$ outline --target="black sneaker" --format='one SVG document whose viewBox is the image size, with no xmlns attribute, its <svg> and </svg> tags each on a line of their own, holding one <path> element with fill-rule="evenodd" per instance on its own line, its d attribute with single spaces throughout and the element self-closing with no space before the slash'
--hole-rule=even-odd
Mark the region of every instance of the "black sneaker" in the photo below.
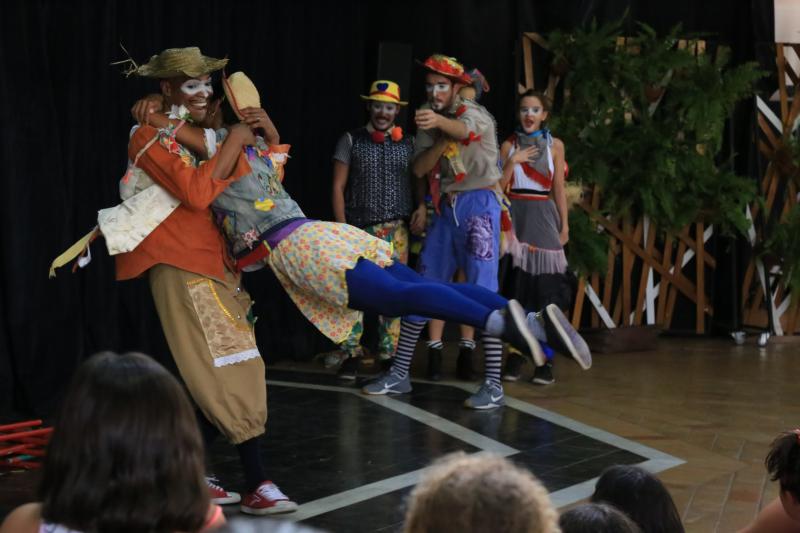
<svg viewBox="0 0 800 533">
<path fill-rule="evenodd" d="M 581 337 L 561 310 L 555 303 L 546 306 L 542 315 L 547 337 L 547 343 L 555 350 L 571 357 L 585 370 L 589 369 L 592 365 L 592 358 L 590 350 L 585 340 Z M 532 312 L 528 319 L 536 319 Z"/>
<path fill-rule="evenodd" d="M 549 362 L 544 365 L 536 368 L 534 372 L 533 378 L 531 379 L 531 383 L 542 385 L 549 385 L 554 383 L 555 381 L 552 371 L 553 364 Z"/>
<path fill-rule="evenodd" d="M 473 366 L 473 355 L 474 349 L 466 346 L 459 347 L 460 348 L 457 360 L 457 377 L 462 380 L 471 381 L 475 379 L 475 372 Z"/>
<path fill-rule="evenodd" d="M 525 311 L 519 302 L 513 299 L 508 302 L 507 307 L 501 311 L 505 317 L 504 332 L 503 330 L 502 339 L 509 343 L 523 354 L 531 358 L 536 367 L 546 364 L 546 358 L 538 341 L 534 336 L 527 322 L 527 316 Z"/>
<path fill-rule="evenodd" d="M 356 379 L 360 361 L 360 358 L 356 357 L 349 357 L 343 361 L 337 372 L 337 378 L 348 381 L 353 381 Z"/>
<path fill-rule="evenodd" d="M 428 347 L 428 358 L 427 379 L 434 381 L 440 381 L 442 378 L 441 374 L 442 362 L 442 348 Z"/>
<path fill-rule="evenodd" d="M 503 380 L 509 382 L 515 382 L 521 377 L 523 364 L 527 361 L 525 357 L 515 352 L 509 352 L 506 361 L 502 377 Z"/>
<path fill-rule="evenodd" d="M 391 368 L 394 361 L 394 356 L 390 356 L 386 357 L 378 357 L 378 367 L 381 372 L 388 372 Z"/>
</svg>

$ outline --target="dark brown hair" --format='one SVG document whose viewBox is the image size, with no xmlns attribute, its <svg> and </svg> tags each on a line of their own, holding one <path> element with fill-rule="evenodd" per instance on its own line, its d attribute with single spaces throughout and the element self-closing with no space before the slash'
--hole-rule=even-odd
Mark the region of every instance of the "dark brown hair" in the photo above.
<svg viewBox="0 0 800 533">
<path fill-rule="evenodd" d="M 533 97 L 538 98 L 542 105 L 543 110 L 549 113 L 552 108 L 552 103 L 549 97 L 546 96 L 543 92 L 532 89 L 528 89 L 523 93 L 519 97 L 518 104 L 518 108 L 522 100 L 527 97 Z"/>
<path fill-rule="evenodd" d="M 612 506 L 604 503 L 586 503 L 573 508 L 561 514 L 559 520 L 559 524 L 562 533 L 641 533 L 640 527 L 626 515 Z"/>
<path fill-rule="evenodd" d="M 637 466 L 618 465 L 607 468 L 599 478 L 591 501 L 608 503 L 617 508 L 638 524 L 643 533 L 683 533 L 684 529 L 673 500 L 666 488 L 656 476 Z"/>
<path fill-rule="evenodd" d="M 789 492 L 800 502 L 800 435 L 795 431 L 790 431 L 782 434 L 775 439 L 770 446 L 770 450 L 765 460 L 765 464 L 771 480 L 779 482 L 781 490 Z"/>
<path fill-rule="evenodd" d="M 185 393 L 177 381 L 159 364 L 143 354 L 103 352 L 92 357 L 83 364 L 74 377 L 62 405 L 44 463 L 43 475 L 38 494 L 42 502 L 43 520 L 88 533 L 104 533 L 197 531 L 203 526 L 209 507 L 209 494 L 204 478 L 203 446 L 193 410 Z"/>
</svg>

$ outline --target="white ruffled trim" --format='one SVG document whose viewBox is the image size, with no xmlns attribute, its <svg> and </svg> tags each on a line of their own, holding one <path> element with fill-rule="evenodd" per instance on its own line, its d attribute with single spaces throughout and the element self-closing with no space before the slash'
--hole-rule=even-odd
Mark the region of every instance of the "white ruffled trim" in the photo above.
<svg viewBox="0 0 800 533">
<path fill-rule="evenodd" d="M 247 350 L 224 356 L 214 358 L 214 367 L 221 367 L 242 362 L 261 356 L 257 348 Z"/>
<path fill-rule="evenodd" d="M 509 249 L 508 253 L 512 256 L 512 261 L 513 265 L 528 273 L 533 275 L 546 274 L 558 274 L 566 272 L 567 266 L 567 260 L 563 249 L 558 249 L 554 250 L 539 248 L 532 248 L 527 244 L 514 240 L 509 243 Z"/>
</svg>

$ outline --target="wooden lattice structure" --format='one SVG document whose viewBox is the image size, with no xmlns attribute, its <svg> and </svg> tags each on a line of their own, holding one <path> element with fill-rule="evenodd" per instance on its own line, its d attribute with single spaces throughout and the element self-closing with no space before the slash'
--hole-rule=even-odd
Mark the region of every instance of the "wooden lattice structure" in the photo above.
<svg viewBox="0 0 800 533">
<path fill-rule="evenodd" d="M 706 251 L 706 245 L 713 233 L 713 228 L 700 220 L 685 227 L 676 234 L 660 231 L 645 217 L 638 220 L 627 218 L 605 218 L 599 214 L 603 195 L 597 186 L 586 191 L 580 206 L 609 238 L 608 269 L 605 276 L 596 273 L 580 279 L 571 318 L 575 327 L 584 326 L 615 328 L 621 326 L 659 325 L 665 327 L 670 327 L 679 293 L 693 303 L 696 315 L 695 326 L 696 333 L 705 333 L 706 316 L 713 316 L 713 311 L 706 293 L 706 272 L 716 268 L 715 258 Z M 523 73 L 524 83 L 519 83 L 519 91 L 535 88 L 534 63 L 537 50 L 547 49 L 547 43 L 541 35 L 534 33 L 524 33 L 522 37 Z M 552 99 L 561 78 L 558 69 L 551 68 L 544 93 Z M 680 40 L 677 47 L 690 50 L 694 55 L 705 54 L 706 42 Z M 617 41 L 618 47 L 636 53 L 624 37 Z M 583 313 L 587 298 L 591 307 L 589 313 Z M 651 113 L 660 102 L 660 97 L 651 106 Z M 569 95 L 565 95 L 564 106 L 568 105 Z M 666 80 L 672 74 L 665 72 Z M 691 276 L 688 269 L 694 270 Z"/>
<path fill-rule="evenodd" d="M 776 60 L 778 80 L 777 100 L 756 96 L 757 130 L 757 149 L 767 163 L 763 177 L 760 182 L 759 195 L 763 203 L 755 203 L 750 206 L 748 214 L 754 222 L 748 236 L 755 249 L 768 235 L 764 234 L 766 220 L 780 221 L 797 202 L 796 167 L 792 160 L 792 155 L 786 143 L 797 130 L 797 120 L 800 115 L 800 98 L 795 98 L 797 88 L 800 84 L 800 44 L 776 43 Z M 778 335 L 797 333 L 800 319 L 798 311 L 799 298 L 793 297 L 781 279 L 780 266 L 767 263 L 755 253 L 745 273 L 742 289 L 742 312 L 744 325 L 766 328 L 771 324 L 774 333 Z M 764 297 L 768 289 L 769 298 Z"/>
</svg>

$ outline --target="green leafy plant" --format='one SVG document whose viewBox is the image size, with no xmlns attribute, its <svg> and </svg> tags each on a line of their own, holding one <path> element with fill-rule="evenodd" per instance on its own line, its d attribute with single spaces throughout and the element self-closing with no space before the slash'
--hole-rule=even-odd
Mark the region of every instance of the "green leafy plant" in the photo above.
<svg viewBox="0 0 800 533">
<path fill-rule="evenodd" d="M 571 178 L 600 187 L 602 195 L 601 215 L 638 217 L 647 216 L 659 228 L 666 231 L 677 231 L 700 217 L 723 232 L 746 231 L 750 224 L 745 217 L 745 207 L 755 196 L 755 183 L 717 164 L 726 120 L 737 102 L 751 94 L 755 83 L 763 74 L 753 62 L 730 67 L 727 53 L 696 55 L 676 45 L 681 29 L 678 25 L 665 36 L 660 36 L 646 24 L 639 24 L 635 35 L 622 39 L 622 20 L 599 26 L 594 22 L 588 27 L 567 33 L 556 30 L 547 36 L 548 45 L 563 75 L 563 103 L 551 118 L 551 130 L 566 143 Z M 597 257 L 580 258 L 578 230 L 594 231 L 594 224 L 573 224 L 571 217 L 572 264 L 598 265 Z M 598 249 L 590 247 L 586 254 L 599 257 Z"/>
<path fill-rule="evenodd" d="M 607 252 L 608 246 L 608 236 L 603 232 L 598 231 L 596 225 L 590 219 L 586 212 L 580 209 L 571 209 L 569 214 L 570 240 L 567 245 L 566 250 L 567 258 L 570 268 L 585 277 L 593 273 L 605 274 L 608 266 Z"/>
<path fill-rule="evenodd" d="M 770 255 L 780 263 L 783 271 L 783 282 L 791 288 L 793 298 L 800 293 L 800 205 L 795 204 L 780 222 L 774 225 L 771 235 L 764 243 L 764 249 L 761 256 Z"/>
</svg>

